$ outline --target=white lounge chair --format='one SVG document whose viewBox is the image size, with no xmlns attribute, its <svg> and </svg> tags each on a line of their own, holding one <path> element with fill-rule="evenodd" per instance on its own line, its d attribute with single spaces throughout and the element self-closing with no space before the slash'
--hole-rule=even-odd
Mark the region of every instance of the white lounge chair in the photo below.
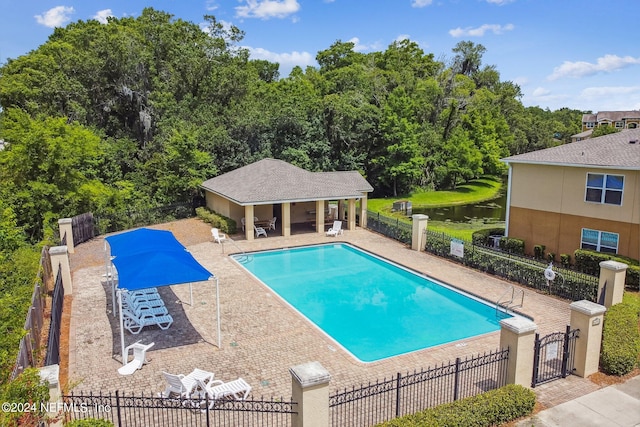
<svg viewBox="0 0 640 427">
<path fill-rule="evenodd" d="M 163 392 L 159 393 L 160 397 L 168 398 L 173 395 L 177 395 L 182 398 L 191 398 L 198 390 L 203 392 L 207 385 L 213 382 L 217 384 L 222 383 L 222 381 L 214 380 L 214 373 L 196 368 L 188 375 L 177 374 L 172 374 L 162 371 L 163 375 L 167 384 L 167 386 Z"/>
<path fill-rule="evenodd" d="M 209 409 L 212 408 L 217 400 L 225 398 L 232 398 L 236 400 L 245 400 L 247 399 L 252 388 L 246 381 L 241 378 L 228 382 L 212 381 L 207 384 L 201 384 L 197 385 L 204 388 L 204 390 L 207 394 L 210 401 Z"/>
<path fill-rule="evenodd" d="M 266 237 L 268 237 L 265 229 L 261 227 L 258 227 L 254 226 L 255 234 L 256 232 L 256 237 L 260 237 L 258 236 L 263 235 Z"/>
<path fill-rule="evenodd" d="M 122 300 L 123 306 L 132 309 L 135 313 L 139 308 L 147 309 L 165 307 L 164 301 L 161 299 L 132 298 L 128 293 L 122 293 Z"/>
<path fill-rule="evenodd" d="M 139 341 L 126 347 L 125 352 L 127 359 L 127 363 L 118 369 L 118 373 L 121 375 L 129 375 L 133 374 L 136 370 L 141 369 L 142 365 L 148 363 L 146 357 L 146 353 L 155 343 L 153 342 L 147 345 L 143 344 Z M 128 361 L 130 351 L 132 352 L 133 358 L 131 361 Z"/>
<path fill-rule="evenodd" d="M 162 315 L 155 315 L 148 313 L 143 313 L 139 315 L 134 312 L 129 308 L 123 307 L 122 313 L 123 317 L 124 328 L 133 334 L 138 334 L 144 327 L 156 325 L 161 329 L 164 330 L 168 329 L 173 323 L 173 319 L 170 314 Z"/>
<path fill-rule="evenodd" d="M 214 241 L 215 242 L 221 244 L 227 239 L 226 235 L 222 233 L 221 234 L 217 228 L 212 228 L 211 231 Z"/>
<path fill-rule="evenodd" d="M 343 232 L 342 227 L 342 221 L 334 221 L 333 226 L 327 230 L 326 235 L 327 236 L 332 236 L 334 237 Z"/>
</svg>

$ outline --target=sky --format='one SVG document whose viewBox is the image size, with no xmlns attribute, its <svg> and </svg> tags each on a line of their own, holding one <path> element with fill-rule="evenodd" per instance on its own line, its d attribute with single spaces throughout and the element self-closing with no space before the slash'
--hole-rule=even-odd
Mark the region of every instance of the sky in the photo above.
<svg viewBox="0 0 640 427">
<path fill-rule="evenodd" d="M 171 13 L 176 18 L 204 25 L 203 15 L 213 15 L 224 25 L 234 25 L 246 33 L 241 46 L 249 49 L 252 59 L 263 59 L 280 63 L 280 76 L 285 78 L 294 66 L 317 66 L 316 55 L 338 41 L 354 43 L 357 51 L 364 53 L 383 51 L 395 41 L 407 38 L 417 43 L 424 52 L 444 62 L 454 57 L 452 50 L 462 40 L 485 46 L 483 65 L 495 65 L 502 81 L 511 81 L 521 86 L 523 105 L 555 110 L 565 107 L 585 111 L 640 110 L 640 0 L 409 0 L 22 0 L 0 0 L 0 64 L 25 54 L 45 43 L 55 28 L 80 20 L 96 19 L 106 25 L 108 17 L 139 16 L 145 6 Z"/>
</svg>

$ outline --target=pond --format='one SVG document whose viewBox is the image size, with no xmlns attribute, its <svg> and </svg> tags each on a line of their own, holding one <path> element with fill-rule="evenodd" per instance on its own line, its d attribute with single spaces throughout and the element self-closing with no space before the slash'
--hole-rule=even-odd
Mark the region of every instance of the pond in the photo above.
<svg viewBox="0 0 640 427">
<path fill-rule="evenodd" d="M 415 206 L 412 210 L 413 214 L 427 214 L 431 220 L 440 221 L 449 220 L 453 222 L 467 222 L 474 219 L 486 222 L 494 222 L 505 221 L 506 207 L 506 194 L 502 194 L 499 198 L 473 204 L 434 208 L 423 209 Z"/>
</svg>

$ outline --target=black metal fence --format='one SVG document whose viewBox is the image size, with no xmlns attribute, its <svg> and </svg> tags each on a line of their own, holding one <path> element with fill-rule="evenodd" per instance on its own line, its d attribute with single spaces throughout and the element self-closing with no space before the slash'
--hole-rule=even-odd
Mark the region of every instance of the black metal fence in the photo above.
<svg viewBox="0 0 640 427">
<path fill-rule="evenodd" d="M 464 398 L 480 394 L 506 385 L 509 350 L 505 349 L 463 359 L 458 358 L 452 363 L 403 375 L 398 373 L 395 378 L 388 379 L 335 393 L 330 396 L 331 427 L 372 426 L 405 415 L 416 413 L 423 410 Z"/>
<path fill-rule="evenodd" d="M 37 366 L 38 358 L 40 355 L 40 339 L 44 323 L 45 301 L 48 285 L 52 280 L 52 272 L 49 252 L 49 248 L 45 246 L 42 250 L 40 261 L 40 267 L 32 295 L 31 305 L 28 311 L 24 327 L 26 334 L 20 341 L 17 359 L 11 375 L 11 380 L 14 379 L 27 368 Z"/>
<path fill-rule="evenodd" d="M 571 330 L 569 324 L 564 332 L 558 332 L 547 335 L 541 338 L 537 332 L 535 336 L 534 347 L 534 367 L 532 379 L 532 387 L 555 379 L 564 378 L 568 375 L 573 373 L 575 369 L 575 355 L 576 343 L 579 333 L 579 329 Z"/>
<path fill-rule="evenodd" d="M 63 309 L 64 297 L 64 287 L 62 281 L 61 269 L 59 269 L 56 278 L 53 293 L 51 309 L 51 319 L 47 343 L 47 350 L 45 360 L 45 366 L 56 364 L 59 364 L 60 360 L 60 340 L 61 318 Z"/>
<path fill-rule="evenodd" d="M 544 271 L 549 264 L 534 259 L 512 254 L 487 246 L 477 245 L 470 241 L 463 241 L 443 233 L 427 230 L 426 250 L 438 256 L 447 258 L 473 268 L 555 295 L 574 301 L 584 299 L 596 302 L 599 278 L 560 267 L 554 266 L 555 280 L 549 281 L 545 278 Z M 464 254 L 461 256 L 452 254 L 451 247 L 451 241 L 458 245 L 459 249 Z"/>
<path fill-rule="evenodd" d="M 412 225 L 401 221 L 397 218 L 393 218 L 387 217 L 376 212 L 367 211 L 367 228 L 371 230 L 407 244 L 410 244 L 412 239 Z"/>
<path fill-rule="evenodd" d="M 104 419 L 113 423 L 115 427 L 150 426 L 191 426 L 195 427 L 206 426 L 244 426 L 248 427 L 261 426 L 286 427 L 290 426 L 295 403 L 290 400 L 278 399 L 262 400 L 219 400 L 209 409 L 210 403 L 209 399 L 170 399 L 141 394 L 124 395 L 117 392 L 106 394 L 72 394 L 63 396 L 62 411 L 68 421 L 83 419 Z"/>
</svg>

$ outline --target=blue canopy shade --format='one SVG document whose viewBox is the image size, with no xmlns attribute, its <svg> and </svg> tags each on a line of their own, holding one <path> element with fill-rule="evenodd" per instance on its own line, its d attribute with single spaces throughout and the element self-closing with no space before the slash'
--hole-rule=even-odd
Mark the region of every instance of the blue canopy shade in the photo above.
<svg viewBox="0 0 640 427">
<path fill-rule="evenodd" d="M 142 228 L 104 238 L 110 246 L 114 264 L 118 273 L 118 287 L 131 291 L 145 288 L 204 281 L 214 276 L 201 265 L 197 261 L 175 237 L 170 231 Z"/>
<path fill-rule="evenodd" d="M 118 287 L 130 291 L 152 287 L 204 281 L 210 279 L 213 275 L 195 260 L 191 254 L 185 250 L 180 251 L 157 249 L 150 252 L 133 254 L 128 256 L 116 256 L 113 262 L 118 272 Z"/>
<path fill-rule="evenodd" d="M 138 229 L 106 237 L 105 240 L 109 243 L 112 256 L 125 256 L 157 250 L 185 250 L 185 248 L 175 237 L 172 232 L 165 230 L 159 230 L 144 228 Z"/>
</svg>

